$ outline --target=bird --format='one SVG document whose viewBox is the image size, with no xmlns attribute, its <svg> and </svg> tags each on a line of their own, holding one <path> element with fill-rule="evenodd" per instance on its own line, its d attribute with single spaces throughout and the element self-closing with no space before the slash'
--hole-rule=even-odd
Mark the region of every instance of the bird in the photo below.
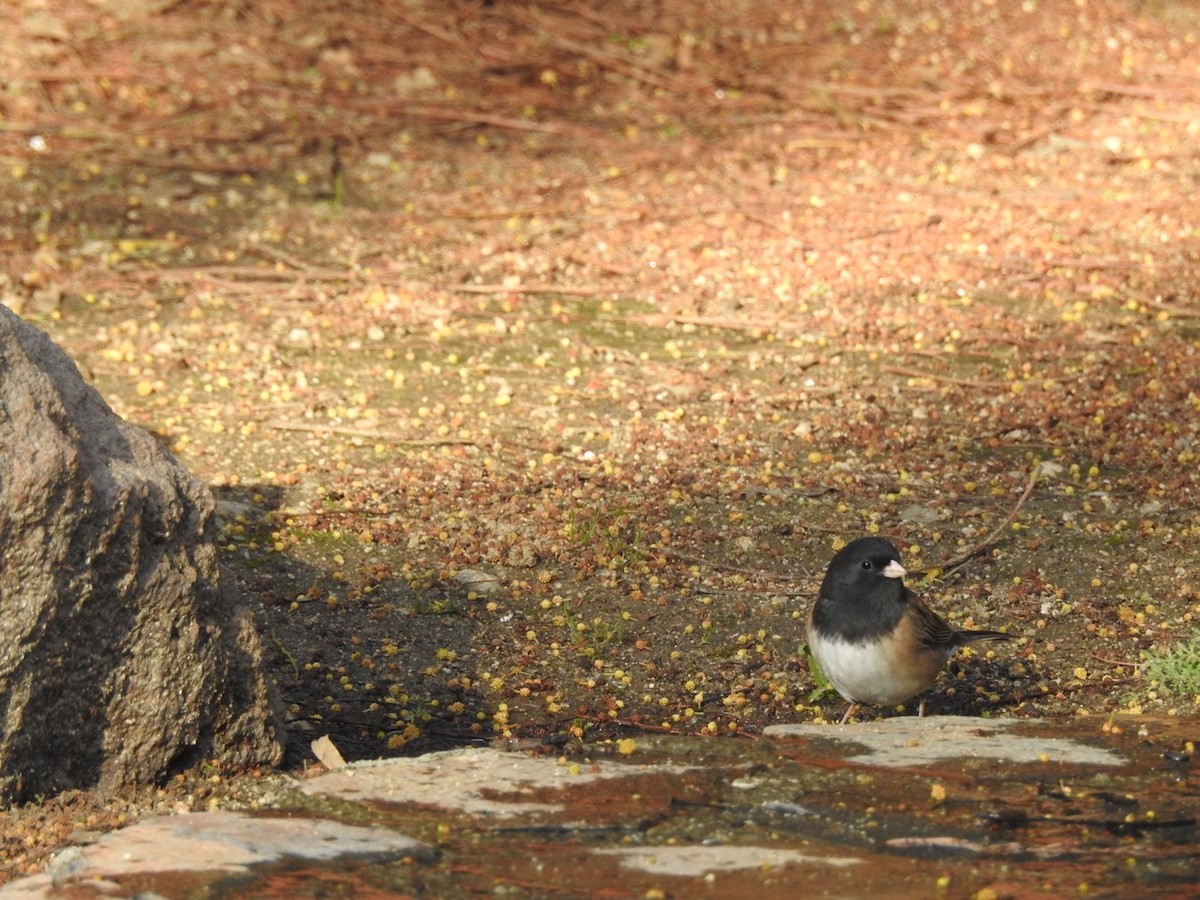
<svg viewBox="0 0 1200 900">
<path fill-rule="evenodd" d="M 1012 635 L 994 630 L 956 630 L 906 587 L 902 578 L 907 574 L 896 546 L 879 536 L 854 539 L 834 555 L 827 568 L 807 623 L 808 648 L 830 684 L 851 704 L 839 722 L 844 725 L 861 704 L 898 705 L 929 689 L 957 649 L 974 642 L 1012 639 Z M 918 716 L 924 716 L 924 698 L 920 699 Z"/>
</svg>

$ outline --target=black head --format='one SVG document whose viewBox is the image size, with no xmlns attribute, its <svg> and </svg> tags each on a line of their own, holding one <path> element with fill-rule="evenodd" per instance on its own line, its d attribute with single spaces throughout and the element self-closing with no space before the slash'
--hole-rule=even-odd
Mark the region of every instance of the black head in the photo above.
<svg viewBox="0 0 1200 900">
<path fill-rule="evenodd" d="M 888 541 L 876 536 L 853 541 L 837 553 L 830 562 L 821 585 L 813 616 L 813 624 L 818 629 L 839 634 L 849 640 L 886 632 L 896 625 L 907 603 L 907 592 L 902 580 L 905 571 L 900 561 L 899 551 Z"/>
</svg>

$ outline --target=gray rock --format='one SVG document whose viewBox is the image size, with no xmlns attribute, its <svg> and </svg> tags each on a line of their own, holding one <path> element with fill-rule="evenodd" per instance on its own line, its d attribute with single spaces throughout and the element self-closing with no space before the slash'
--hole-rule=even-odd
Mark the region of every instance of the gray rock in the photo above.
<svg viewBox="0 0 1200 900">
<path fill-rule="evenodd" d="M 741 870 L 755 870 L 766 871 L 786 866 L 815 866 L 839 868 L 858 864 L 864 860 L 855 857 L 814 855 L 794 850 L 750 845 L 731 846 L 679 846 L 600 848 L 594 853 L 619 857 L 625 867 L 656 875 L 696 878 L 701 878 L 711 873 Z"/>
<path fill-rule="evenodd" d="M 764 729 L 764 737 L 823 739 L 844 743 L 855 748 L 864 747 L 867 752 L 848 756 L 847 762 L 883 766 L 911 767 L 974 758 L 1021 763 L 1062 763 L 1089 766 L 1119 766 L 1127 763 L 1126 759 L 1110 748 L 1095 747 L 1067 737 L 1021 733 L 1022 729 L 1035 728 L 1039 720 L 1010 718 L 984 718 L 934 715 L 922 717 L 904 716 L 842 726 L 802 724 L 772 725 Z"/>
<path fill-rule="evenodd" d="M 930 525 L 936 523 L 940 517 L 938 510 L 930 507 L 923 506 L 919 504 L 913 504 L 901 511 L 900 515 L 901 521 L 925 525 Z"/>
<path fill-rule="evenodd" d="M 121 879 L 161 872 L 245 872 L 251 867 L 290 858 L 311 861 L 327 861 L 345 857 L 382 860 L 406 857 L 427 862 L 437 857 L 434 848 L 399 833 L 381 827 L 361 827 L 305 817 L 256 817 L 240 812 L 218 811 L 153 817 L 104 836 L 88 847 L 70 847 L 57 855 L 46 872 L 15 881 L 0 888 L 0 898 L 37 898 L 61 896 L 102 896 Z"/>
<path fill-rule="evenodd" d="M 420 757 L 373 760 L 353 763 L 305 781 L 301 789 L 304 794 L 326 796 L 354 802 L 377 800 L 391 804 L 412 803 L 486 817 L 507 818 L 562 811 L 563 807 L 553 792 L 596 781 L 626 779 L 644 770 L 636 764 L 597 759 L 584 767 L 563 764 L 554 759 L 500 751 L 489 748 L 466 748 L 430 753 Z M 676 775 L 688 768 L 661 763 L 653 767 L 659 774 Z M 496 786 L 503 785 L 503 796 L 496 796 Z"/>
<path fill-rule="evenodd" d="M 160 780 L 203 759 L 218 759 L 232 768 L 279 762 L 283 748 L 281 711 L 262 669 L 261 646 L 251 618 L 221 587 L 214 541 L 212 494 L 146 433 L 122 421 L 81 377 L 73 362 L 44 334 L 0 306 L 0 650 L 0 799 L 10 801 L 77 787 L 107 790 Z"/>
</svg>

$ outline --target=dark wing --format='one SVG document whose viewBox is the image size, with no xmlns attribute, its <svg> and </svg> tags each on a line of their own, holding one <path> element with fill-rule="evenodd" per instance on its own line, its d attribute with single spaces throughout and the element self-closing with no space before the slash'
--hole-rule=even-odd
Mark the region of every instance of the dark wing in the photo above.
<svg viewBox="0 0 1200 900">
<path fill-rule="evenodd" d="M 1004 640 L 1012 639 L 1013 635 L 991 630 L 956 630 L 909 591 L 909 605 L 914 616 L 918 638 L 925 647 L 944 651 L 951 651 L 956 648 L 977 641 Z"/>
<path fill-rule="evenodd" d="M 922 645 L 933 650 L 947 651 L 959 646 L 961 642 L 957 639 L 960 633 L 955 630 L 943 619 L 918 598 L 910 593 L 909 598 L 909 605 L 915 620 L 917 636 Z"/>
</svg>

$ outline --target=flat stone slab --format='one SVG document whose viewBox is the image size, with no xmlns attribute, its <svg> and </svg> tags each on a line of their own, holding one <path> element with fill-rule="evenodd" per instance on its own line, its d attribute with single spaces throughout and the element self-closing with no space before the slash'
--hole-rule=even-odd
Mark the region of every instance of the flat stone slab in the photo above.
<svg viewBox="0 0 1200 900">
<path fill-rule="evenodd" d="M 329 861 L 342 857 L 381 859 L 411 858 L 429 862 L 437 855 L 433 848 L 388 828 L 352 826 L 320 819 L 253 816 L 238 812 L 217 811 L 153 817 L 105 835 L 91 845 L 73 847 L 59 854 L 45 873 L 10 883 L 0 889 L 2 899 L 51 897 L 70 888 L 72 897 L 89 888 L 105 894 L 115 879 L 146 873 L 190 871 L 243 872 L 256 865 L 277 862 L 286 858 L 313 861 Z"/>
<path fill-rule="evenodd" d="M 1037 720 L 1006 718 L 987 719 L 951 716 L 903 717 L 837 726 L 804 724 L 770 726 L 763 730 L 766 737 L 818 739 L 865 747 L 867 752 L 846 757 L 847 762 L 882 766 L 905 767 L 933 764 L 956 759 L 988 759 L 1019 763 L 1057 763 L 1090 766 L 1118 766 L 1128 762 L 1116 749 L 1092 746 L 1073 737 L 1027 733 Z"/>
<path fill-rule="evenodd" d="M 549 800 L 527 800 L 520 797 L 534 791 L 544 792 L 611 779 L 629 778 L 644 768 L 638 764 L 603 760 L 584 764 L 485 748 L 475 748 L 431 753 L 420 757 L 369 761 L 350 764 L 307 781 L 302 789 L 305 794 L 329 796 L 347 800 L 429 805 L 470 814 L 507 818 L 533 813 L 562 812 L 565 804 Z M 653 768 L 657 774 L 680 773 L 686 768 L 660 763 Z"/>
<path fill-rule="evenodd" d="M 655 847 L 600 849 L 595 853 L 617 857 L 625 867 L 648 873 L 678 877 L 702 877 L 712 873 L 742 870 L 757 870 L 766 872 L 774 868 L 799 865 L 839 867 L 856 865 L 865 861 L 857 857 L 821 856 L 790 850 L 757 846 L 666 846 Z"/>
</svg>

